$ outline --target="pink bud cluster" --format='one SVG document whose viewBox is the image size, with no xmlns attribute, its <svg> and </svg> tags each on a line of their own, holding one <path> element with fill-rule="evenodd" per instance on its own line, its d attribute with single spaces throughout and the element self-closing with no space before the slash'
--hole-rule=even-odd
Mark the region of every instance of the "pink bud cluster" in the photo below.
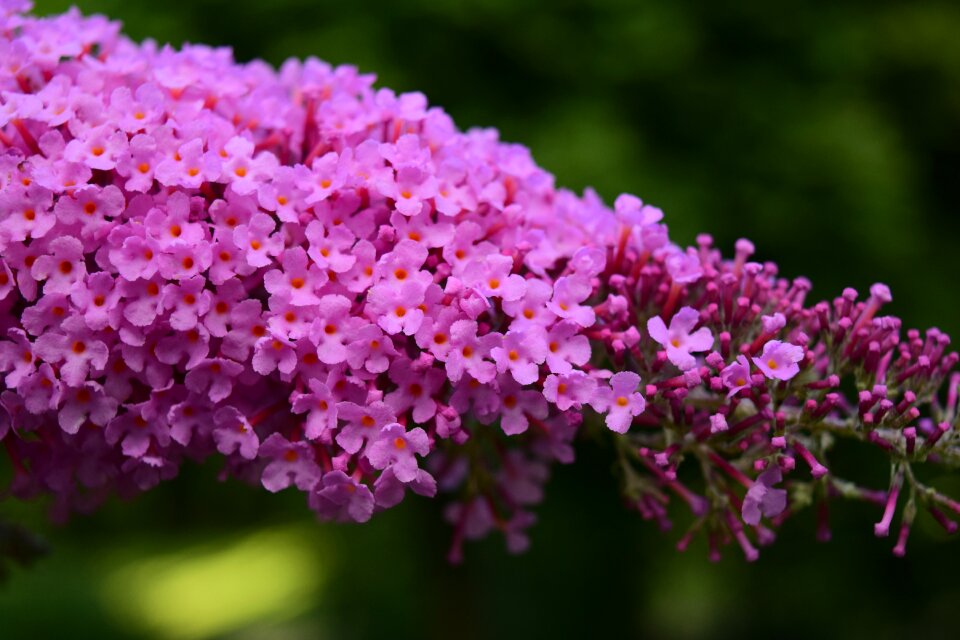
<svg viewBox="0 0 960 640">
<path fill-rule="evenodd" d="M 597 307 L 597 322 L 590 332 L 603 346 L 604 356 L 594 359 L 614 369 L 634 371 L 645 380 L 646 412 L 633 421 L 633 429 L 618 442 L 627 498 L 640 513 L 669 529 L 671 523 L 666 506 L 673 495 L 687 504 L 694 520 L 677 545 L 684 550 L 697 532 L 706 532 L 712 558 L 718 558 L 721 544 L 735 541 L 749 561 L 758 557 L 757 544 L 767 545 L 775 538 L 772 529 L 797 510 L 816 502 L 819 538 L 829 540 L 828 503 L 840 497 L 870 501 L 884 508 L 875 535 L 887 536 L 898 505 L 904 504 L 894 553 L 902 556 L 918 508 L 924 507 L 950 534 L 956 531 L 960 504 L 920 481 L 913 470 L 922 465 L 960 466 L 957 401 L 960 374 L 951 373 L 960 357 L 947 349 L 949 338 L 937 329 L 902 333 L 900 319 L 877 314 L 892 298 L 887 286 L 874 284 L 865 301 L 851 288 L 833 301 L 807 305 L 808 280 L 779 278 L 775 264 L 750 262 L 755 247 L 745 239 L 738 242 L 734 259 L 723 259 L 707 235 L 698 236 L 697 247 L 682 251 L 645 239 L 659 236 L 648 224 L 622 226 L 623 241 L 611 250 L 610 266 L 604 273 L 598 295 L 621 303 Z M 889 491 L 871 490 L 831 473 L 826 456 L 838 439 L 859 441 L 885 452 L 892 465 Z M 633 206 L 628 196 L 617 200 L 618 213 Z M 637 337 L 637 326 L 646 323 L 647 333 Z"/>
<path fill-rule="evenodd" d="M 715 552 L 724 541 L 737 541 L 750 559 L 773 535 L 768 526 L 816 498 L 821 506 L 839 495 L 882 502 L 884 511 L 876 533 L 887 535 L 901 494 L 908 496 L 896 550 L 902 553 L 918 502 L 951 530 L 960 505 L 916 480 L 914 463 L 958 465 L 956 357 L 942 332 L 901 334 L 899 320 L 875 315 L 890 293 L 878 284 L 864 303 L 850 290 L 833 302 L 804 307 L 809 282 L 778 279 L 775 266 L 748 262 L 753 247 L 742 241 L 733 260 L 723 260 L 706 237 L 686 251 L 670 242 L 660 211 L 624 194 L 610 210 L 589 190 L 582 198 L 557 187 L 523 147 L 500 143 L 494 130 L 461 131 L 423 96 L 373 88 L 374 77 L 312 59 L 286 62 L 277 72 L 261 62 L 235 64 L 228 50 L 132 43 L 103 17 L 31 17 L 23 0 L 0 0 L 0 312 L 0 438 L 13 471 L 8 493 L 20 499 L 51 494 L 55 518 L 93 508 L 113 492 L 129 496 L 174 476 L 184 461 L 220 456 L 226 474 L 262 484 L 270 492 L 296 486 L 320 518 L 361 522 L 401 501 L 408 489 L 430 497 L 439 489 L 458 495 L 446 513 L 455 530 L 451 559 L 461 557 L 463 541 L 499 529 L 512 550 L 521 551 L 552 462 L 568 462 L 587 407 L 597 411 L 617 444 L 628 499 L 641 513 L 665 523 L 671 493 L 688 503 L 696 520 L 680 546 L 702 529 Z M 885 451 L 894 463 L 890 491 L 869 491 L 827 472 L 826 451 L 840 436 L 861 440 Z M 698 461 L 703 474 L 695 487 L 677 473 L 683 460 Z M 803 482 L 797 459 L 812 478 Z"/>
</svg>

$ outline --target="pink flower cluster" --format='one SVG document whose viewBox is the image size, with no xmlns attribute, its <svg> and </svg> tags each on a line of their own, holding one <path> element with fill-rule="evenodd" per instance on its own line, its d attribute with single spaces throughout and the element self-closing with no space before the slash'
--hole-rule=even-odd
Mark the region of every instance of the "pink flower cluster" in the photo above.
<svg viewBox="0 0 960 640">
<path fill-rule="evenodd" d="M 542 481 L 545 461 L 571 458 L 569 447 L 583 402 L 608 402 L 607 382 L 584 369 L 592 354 L 585 331 L 595 320 L 588 304 L 605 252 L 587 247 L 598 217 L 612 214 L 553 187 L 552 178 L 533 163 L 526 148 L 499 143 L 493 130 L 458 131 L 442 110 L 428 107 L 424 96 L 372 89 L 373 77 L 313 60 L 288 62 L 277 74 L 263 63 L 235 64 L 226 50 L 139 46 L 118 36 L 117 24 L 72 12 L 46 20 L 20 15 L 7 4 L 0 28 L 0 188 L 0 368 L 3 378 L 1 437 L 16 472 L 11 492 L 21 498 L 52 492 L 58 513 L 90 506 L 110 492 L 132 493 L 175 475 L 183 459 L 221 454 L 231 474 L 259 479 L 270 492 L 296 485 L 321 517 L 361 521 L 401 500 L 407 489 L 433 496 L 437 484 L 423 462 L 431 451 L 477 439 L 495 441 L 493 422 L 507 435 L 529 434 L 511 456 L 501 484 L 517 500 L 486 514 L 518 540 L 528 518 L 504 515 L 532 497 L 515 482 Z M 613 388 L 637 397 L 637 379 L 618 378 Z"/>
<path fill-rule="evenodd" d="M 261 483 L 270 492 L 296 486 L 320 518 L 361 522 L 401 501 L 407 490 L 432 497 L 438 488 L 458 495 L 446 514 L 455 528 L 451 559 L 461 557 L 463 541 L 499 529 L 512 550 L 521 551 L 552 462 L 573 460 L 572 441 L 591 406 L 617 443 L 627 494 L 640 513 L 666 524 L 669 493 L 686 500 L 696 517 L 689 534 L 706 530 L 713 556 L 720 542 L 736 540 L 752 560 L 751 529 L 761 543 L 773 538 L 762 517 L 778 521 L 819 494 L 822 504 L 838 495 L 881 501 L 885 509 L 877 534 L 887 533 L 902 485 L 910 488 L 897 550 L 902 553 L 918 501 L 949 529 L 960 505 L 915 479 L 912 462 L 958 465 L 956 375 L 942 403 L 936 394 L 958 359 L 938 330 L 900 340 L 900 321 L 875 315 L 890 293 L 879 284 L 864 303 L 850 290 L 831 304 L 803 305 L 810 283 L 778 279 L 774 265 L 748 262 L 753 247 L 742 241 L 733 260 L 723 260 L 707 238 L 688 250 L 671 244 L 659 210 L 625 194 L 609 209 L 589 190 L 582 198 L 558 188 L 522 146 L 500 143 L 494 130 L 461 131 L 422 95 L 373 88 L 374 77 L 312 59 L 286 62 L 277 72 L 261 62 L 235 64 L 228 50 L 191 45 L 179 50 L 122 38 L 116 23 L 76 12 L 39 20 L 22 0 L 0 0 L 0 414 L 0 437 L 14 473 L 9 493 L 21 499 L 49 493 L 56 518 L 93 508 L 111 493 L 135 494 L 175 475 L 183 461 L 221 455 L 226 474 Z M 884 449 L 895 463 L 890 492 L 873 492 L 834 477 L 820 461 L 835 437 L 857 438 Z M 700 461 L 703 496 L 677 479 L 683 460 Z M 840 390 L 841 377 L 858 386 L 859 397 L 849 401 Z M 798 458 L 810 466 L 812 480 L 804 484 L 794 469 Z"/>
</svg>

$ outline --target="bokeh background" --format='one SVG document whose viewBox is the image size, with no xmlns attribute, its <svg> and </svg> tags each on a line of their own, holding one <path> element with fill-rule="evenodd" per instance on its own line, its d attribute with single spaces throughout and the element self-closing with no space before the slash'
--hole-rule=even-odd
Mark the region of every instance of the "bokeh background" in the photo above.
<svg viewBox="0 0 960 640">
<path fill-rule="evenodd" d="M 422 90 L 463 126 L 495 126 L 505 139 L 529 145 L 539 163 L 570 188 L 594 187 L 609 202 L 624 190 L 664 208 L 676 241 L 691 242 L 697 232 L 709 232 L 728 250 L 741 235 L 756 241 L 760 259 L 777 259 L 785 274 L 810 276 L 817 297 L 833 297 L 848 284 L 864 291 L 877 279 L 894 287 L 893 310 L 911 326 L 937 326 L 960 336 L 956 249 L 960 240 L 960 3 L 946 1 L 892 2 L 881 0 L 695 2 L 688 0 L 353 0 L 195 0 L 184 2 L 85 0 L 80 8 L 122 19 L 131 37 L 232 46 L 240 60 L 312 55 L 379 73 L 380 83 L 400 91 Z M 28 570 L 15 569 L 0 590 L 0 638 L 475 638 L 610 637 L 693 638 L 956 638 L 960 632 L 960 542 L 950 542 L 922 517 L 905 560 L 889 555 L 890 541 L 871 536 L 877 509 L 853 503 L 835 511 L 833 543 L 816 544 L 809 513 L 792 520 L 757 564 L 747 566 L 733 548 L 719 564 L 707 563 L 703 545 L 679 555 L 672 547 L 679 532 L 662 533 L 622 507 L 606 453 L 597 443 L 583 442 L 576 465 L 555 470 L 528 554 L 509 557 L 498 538 L 468 547 L 466 565 L 452 568 L 443 561 L 449 538 L 437 503 L 413 498 L 363 527 L 315 524 L 298 494 L 270 496 L 260 489 L 216 482 L 216 466 L 185 468 L 180 478 L 128 504 L 117 503 L 59 529 L 43 522 L 43 505 L 1 505 L 2 514 L 34 525 L 48 539 L 52 553 Z M 865 478 L 883 487 L 885 468 L 880 458 L 863 460 Z M 62 11 L 68 2 L 38 0 L 38 13 Z M 957 477 L 940 483 L 960 496 Z"/>
</svg>

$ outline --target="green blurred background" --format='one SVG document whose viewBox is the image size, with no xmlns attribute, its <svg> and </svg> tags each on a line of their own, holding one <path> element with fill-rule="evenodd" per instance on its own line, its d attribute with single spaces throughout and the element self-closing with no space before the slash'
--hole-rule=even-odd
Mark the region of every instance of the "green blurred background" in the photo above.
<svg viewBox="0 0 960 640">
<path fill-rule="evenodd" d="M 463 126 L 496 126 L 506 139 L 530 145 L 537 161 L 571 189 L 594 186 L 608 202 L 626 190 L 664 208 L 676 241 L 691 242 L 698 231 L 711 232 L 726 249 L 741 235 L 756 240 L 760 259 L 778 260 L 784 274 L 810 276 L 816 297 L 833 297 L 847 284 L 864 291 L 877 279 L 894 287 L 894 310 L 911 326 L 937 326 L 960 336 L 955 249 L 960 238 L 960 4 L 955 2 L 811 1 L 692 2 L 687 0 L 432 0 L 331 2 L 310 0 L 156 2 L 88 0 L 80 8 L 122 19 L 131 37 L 233 46 L 239 60 L 311 55 L 377 72 L 381 83 L 397 90 L 422 90 Z M 298 495 L 268 496 L 263 490 L 216 482 L 216 466 L 185 468 L 180 478 L 128 504 L 117 503 L 59 529 L 43 523 L 42 505 L 2 505 L 4 515 L 30 523 L 47 536 L 53 552 L 30 570 L 16 570 L 0 591 L 0 638 L 369 638 L 650 637 L 654 638 L 797 637 L 843 638 L 960 637 L 960 548 L 922 517 L 904 561 L 890 556 L 891 541 L 871 536 L 877 509 L 854 504 L 836 506 L 832 544 L 815 543 L 810 513 L 794 519 L 756 565 L 747 565 L 733 548 L 719 564 L 708 564 L 702 544 L 681 555 L 672 550 L 678 531 L 664 535 L 622 507 L 603 446 L 584 441 L 576 465 L 556 470 L 528 554 L 508 557 L 499 538 L 468 547 L 464 567 L 444 563 L 449 534 L 437 502 L 413 498 L 365 526 L 316 525 Z M 874 486 L 883 486 L 885 469 L 880 457 L 863 459 Z M 39 0 L 38 13 L 62 11 L 68 3 Z M 960 480 L 943 478 L 942 487 L 960 496 Z"/>
</svg>

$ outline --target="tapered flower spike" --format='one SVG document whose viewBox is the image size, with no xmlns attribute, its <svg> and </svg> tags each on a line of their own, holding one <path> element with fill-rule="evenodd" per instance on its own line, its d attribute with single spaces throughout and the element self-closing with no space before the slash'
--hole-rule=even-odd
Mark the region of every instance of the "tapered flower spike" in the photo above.
<svg viewBox="0 0 960 640">
<path fill-rule="evenodd" d="M 873 285 L 865 302 L 850 288 L 834 300 L 808 305 L 809 281 L 780 278 L 775 264 L 753 262 L 754 244 L 741 239 L 726 260 L 705 233 L 688 249 L 671 243 L 661 210 L 625 193 L 609 209 L 592 190 L 581 197 L 559 188 L 521 146 L 500 143 L 494 130 L 461 131 L 422 95 L 373 89 L 374 77 L 312 59 L 286 62 L 277 72 L 259 62 L 237 65 L 223 49 L 140 46 L 122 37 L 117 24 L 77 12 L 36 19 L 25 0 L 0 1 L 0 428 L 12 479 L 3 496 L 20 500 L 49 494 L 58 520 L 116 493 L 127 497 L 175 476 L 183 461 L 222 457 L 225 474 L 260 482 L 267 491 L 299 490 L 320 519 L 365 522 L 409 493 L 454 495 L 446 514 L 453 527 L 450 561 L 462 560 L 464 542 L 499 530 L 511 552 L 524 551 L 552 462 L 570 463 L 576 434 L 589 429 L 614 440 L 629 504 L 667 531 L 672 525 L 671 497 L 680 498 L 693 522 L 676 546 L 683 551 L 694 535 L 706 534 L 711 561 L 733 541 L 752 562 L 785 520 L 817 495 L 818 539 L 829 538 L 826 501 L 844 497 L 869 501 L 883 512 L 874 532 L 887 536 L 905 494 L 894 553 L 903 556 L 918 503 L 953 534 L 960 503 L 917 480 L 913 466 L 959 467 L 957 355 L 939 330 L 903 332 L 899 319 L 877 314 L 893 299 L 885 285 Z M 830 473 L 830 446 L 841 437 L 875 447 L 890 458 L 894 471 L 888 492 L 868 489 Z"/>
</svg>

